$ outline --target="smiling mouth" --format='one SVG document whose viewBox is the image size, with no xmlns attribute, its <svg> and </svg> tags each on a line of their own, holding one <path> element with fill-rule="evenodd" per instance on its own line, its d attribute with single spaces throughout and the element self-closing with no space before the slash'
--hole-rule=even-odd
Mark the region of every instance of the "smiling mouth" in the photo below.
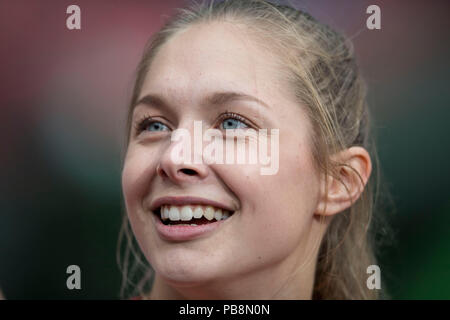
<svg viewBox="0 0 450 320">
<path fill-rule="evenodd" d="M 215 222 L 228 219 L 234 212 L 208 205 L 191 204 L 193 205 L 184 205 L 180 206 L 176 205 L 162 205 L 153 211 L 157 215 L 164 225 L 181 225 L 194 226 L 215 223 Z"/>
</svg>

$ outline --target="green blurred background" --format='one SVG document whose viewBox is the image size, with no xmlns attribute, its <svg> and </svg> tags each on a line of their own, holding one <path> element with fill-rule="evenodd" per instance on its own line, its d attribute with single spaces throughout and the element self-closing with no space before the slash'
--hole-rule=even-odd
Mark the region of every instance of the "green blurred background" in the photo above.
<svg viewBox="0 0 450 320">
<path fill-rule="evenodd" d="M 124 137 L 125 112 L 132 86 L 134 70 L 147 40 L 163 23 L 163 17 L 186 2 L 174 1 L 44 1 L 7 0 L 0 2 L 0 93 L 2 130 L 0 166 L 2 174 L 0 200 L 0 287 L 7 299 L 118 299 L 121 277 L 116 262 L 116 248 L 122 212 L 120 176 Z M 369 98 L 386 186 L 391 192 L 396 208 L 388 212 L 396 243 L 382 249 L 380 257 L 382 276 L 392 299 L 450 299 L 450 202 L 449 193 L 450 169 L 448 165 L 450 132 L 449 52 L 450 2 L 446 1 L 289 1 L 324 22 L 342 31 L 353 40 L 362 71 L 369 85 Z M 72 31 L 66 29 L 66 7 L 75 3 L 81 7 L 82 30 Z M 82 272 L 82 290 L 67 290 L 66 285 L 66 267 L 72 264 L 80 265 Z M 381 30 L 367 30 L 366 25 L 366 7 L 376 3 L 381 9 Z"/>
</svg>

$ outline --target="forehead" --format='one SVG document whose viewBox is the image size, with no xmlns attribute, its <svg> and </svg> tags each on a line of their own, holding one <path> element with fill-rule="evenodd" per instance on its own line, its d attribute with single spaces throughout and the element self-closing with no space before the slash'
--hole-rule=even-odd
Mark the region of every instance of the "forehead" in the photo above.
<svg viewBox="0 0 450 320">
<path fill-rule="evenodd" d="M 150 91 L 162 94 L 174 99 L 193 101 L 202 97 L 206 93 L 212 91 L 238 91 L 269 100 L 281 87 L 276 79 L 278 66 L 276 58 L 268 52 L 264 51 L 243 27 L 222 21 L 221 23 L 198 24 L 176 34 L 160 48 L 151 65 L 142 89 L 141 97 Z"/>
</svg>

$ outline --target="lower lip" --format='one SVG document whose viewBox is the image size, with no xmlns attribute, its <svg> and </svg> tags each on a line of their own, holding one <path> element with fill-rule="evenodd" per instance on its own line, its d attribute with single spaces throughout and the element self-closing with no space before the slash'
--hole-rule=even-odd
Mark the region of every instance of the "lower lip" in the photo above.
<svg viewBox="0 0 450 320">
<path fill-rule="evenodd" d="M 221 226 L 226 220 L 222 220 L 211 223 L 194 226 L 186 225 L 167 225 L 163 224 L 161 220 L 157 216 L 153 215 L 153 218 L 155 222 L 156 228 L 161 238 L 165 240 L 174 241 L 184 241 L 196 239 L 206 235 L 212 232 Z M 227 218 L 227 220 L 231 218 Z"/>
</svg>

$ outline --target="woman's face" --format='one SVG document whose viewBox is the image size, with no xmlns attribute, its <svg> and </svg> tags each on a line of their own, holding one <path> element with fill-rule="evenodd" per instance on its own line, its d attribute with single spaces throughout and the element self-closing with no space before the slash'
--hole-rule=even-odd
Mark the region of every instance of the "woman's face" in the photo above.
<svg viewBox="0 0 450 320">
<path fill-rule="evenodd" d="M 224 23 L 194 26 L 176 35 L 161 47 L 151 65 L 145 80 L 132 116 L 132 130 L 122 176 L 123 190 L 131 226 L 140 246 L 158 276 L 175 287 L 192 286 L 222 280 L 243 279 L 250 274 L 265 271 L 273 277 L 286 275 L 298 264 L 311 258 L 311 246 L 322 238 L 315 228 L 314 214 L 317 208 L 319 196 L 319 180 L 312 161 L 309 135 L 311 127 L 306 114 L 290 94 L 278 75 L 276 58 L 249 39 L 242 28 Z M 262 176 L 260 168 L 268 166 L 260 164 L 175 163 L 172 151 L 186 140 L 171 141 L 171 131 L 182 128 L 188 130 L 194 142 L 194 121 L 201 121 L 203 132 L 210 128 L 218 129 L 225 135 L 228 129 L 249 130 L 267 129 L 269 141 L 273 129 L 279 129 L 279 168 L 275 174 Z M 197 205 L 215 202 L 214 211 L 220 208 L 232 211 L 230 218 L 218 221 L 202 218 L 208 225 L 194 226 L 164 225 L 157 213 L 167 204 L 169 216 L 176 219 L 176 211 L 184 211 L 189 219 L 189 208 L 195 211 Z M 219 92 L 236 92 L 259 99 L 262 103 L 237 96 L 232 99 L 205 99 Z M 229 116 L 229 112 L 238 115 L 237 119 Z M 153 119 L 138 123 L 149 116 Z M 142 98 L 151 95 L 158 99 Z M 190 225 L 198 220 L 186 221 Z"/>
</svg>

